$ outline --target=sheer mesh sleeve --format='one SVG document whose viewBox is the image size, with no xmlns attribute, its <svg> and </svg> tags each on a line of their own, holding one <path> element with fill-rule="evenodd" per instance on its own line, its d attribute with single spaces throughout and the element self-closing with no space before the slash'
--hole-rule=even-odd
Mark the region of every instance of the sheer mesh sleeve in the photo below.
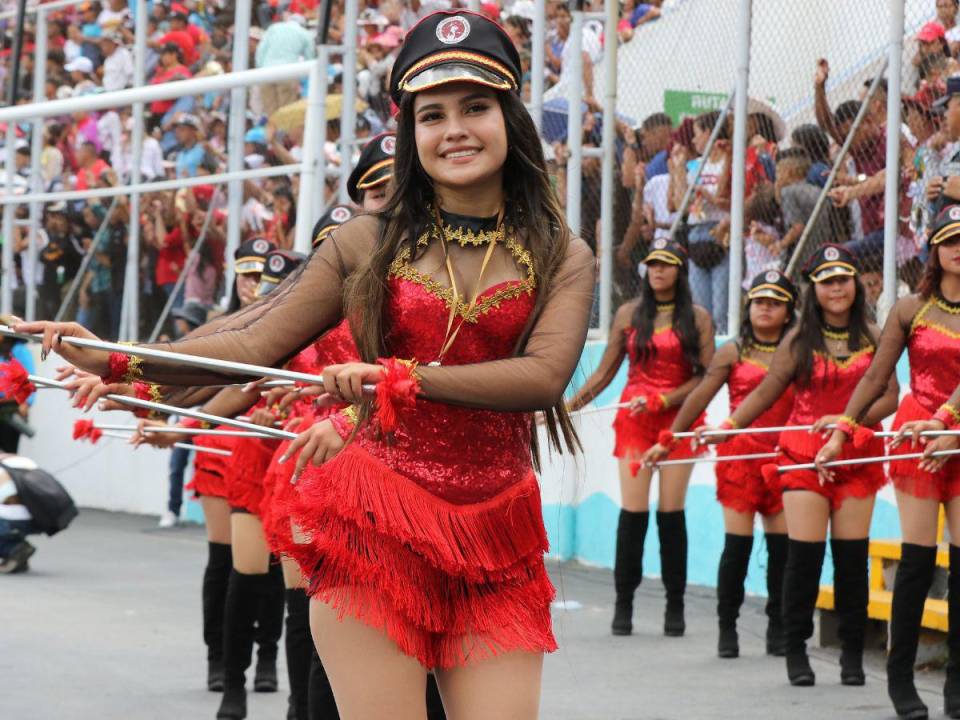
<svg viewBox="0 0 960 720">
<path fill-rule="evenodd" d="M 345 224 L 331 234 L 305 264 L 267 297 L 240 311 L 202 327 L 189 336 L 177 342 L 144 346 L 187 354 L 267 366 L 280 366 L 324 332 L 340 322 L 343 311 L 343 283 L 347 276 L 369 256 L 376 241 L 378 220 L 369 216 L 361 216 Z M 203 385 L 236 381 L 237 375 L 211 369 L 195 368 L 169 361 L 160 361 L 143 358 L 141 368 L 145 380 L 170 385 Z"/>
<path fill-rule="evenodd" d="M 573 412 L 580 409 L 589 403 L 607 387 L 617 374 L 627 353 L 626 342 L 626 331 L 631 325 L 632 316 L 638 303 L 635 301 L 626 303 L 620 307 L 615 315 L 609 335 L 607 344 L 598 367 L 585 382 L 581 388 L 569 402 L 569 410 Z"/>
<path fill-rule="evenodd" d="M 783 339 L 773 356 L 767 373 L 759 385 L 745 398 L 731 418 L 737 427 L 744 428 L 750 425 L 782 395 L 792 381 L 796 373 L 797 365 L 791 347 L 797 332 L 794 328 Z"/>
<path fill-rule="evenodd" d="M 585 340 L 593 299 L 595 258 L 586 243 L 579 239 L 572 241 L 568 254 L 552 280 L 548 297 L 521 354 L 513 358 L 461 366 L 419 367 L 422 395 L 428 399 L 456 405 L 505 411 L 530 412 L 552 407 L 559 402 L 580 358 Z"/>
<path fill-rule="evenodd" d="M 702 379 L 699 383 L 686 397 L 671 427 L 672 432 L 683 432 L 688 430 L 692 424 L 706 408 L 728 378 L 731 370 L 738 358 L 739 352 L 736 342 L 732 341 L 726 344 L 714 355 Z"/>
<path fill-rule="evenodd" d="M 216 396 L 221 389 L 216 387 L 188 387 L 160 386 L 160 392 L 163 403 L 185 408 L 195 407 L 204 403 Z"/>
<path fill-rule="evenodd" d="M 891 376 L 908 340 L 913 319 L 922 305 L 922 300 L 917 295 L 911 295 L 900 300 L 896 303 L 885 324 L 873 359 L 869 368 L 857 385 L 844 411 L 844 415 L 859 421 L 863 420 L 865 415 L 877 399 L 881 397 L 888 389 Z"/>
</svg>

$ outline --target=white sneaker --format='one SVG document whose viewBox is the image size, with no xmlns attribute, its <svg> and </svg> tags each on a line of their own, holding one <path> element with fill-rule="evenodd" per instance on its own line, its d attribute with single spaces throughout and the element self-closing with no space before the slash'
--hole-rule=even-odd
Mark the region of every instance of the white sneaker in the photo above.
<svg viewBox="0 0 960 720">
<path fill-rule="evenodd" d="M 159 528 L 171 528 L 177 526 L 178 517 L 168 510 L 161 515 L 159 522 Z"/>
</svg>

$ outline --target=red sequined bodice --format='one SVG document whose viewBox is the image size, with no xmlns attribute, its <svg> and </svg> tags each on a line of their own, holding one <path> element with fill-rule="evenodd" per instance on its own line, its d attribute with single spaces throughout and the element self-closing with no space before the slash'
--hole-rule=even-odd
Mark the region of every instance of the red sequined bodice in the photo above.
<svg viewBox="0 0 960 720">
<path fill-rule="evenodd" d="M 741 403 L 761 382 L 768 372 L 768 368 L 757 362 L 747 359 L 740 359 L 731 368 L 728 379 L 730 414 L 734 413 Z M 771 427 L 782 426 L 790 415 L 794 404 L 794 388 L 790 385 L 774 403 L 751 424 L 752 427 Z"/>
<path fill-rule="evenodd" d="M 389 444 L 365 432 L 357 438 L 362 447 L 395 471 L 402 474 L 435 495 L 456 504 L 479 502 L 528 477 L 531 469 L 530 444 L 530 414 L 466 408 L 420 398 L 413 408 L 402 412 L 400 426 Z M 511 357 L 536 301 L 531 279 L 500 283 L 481 293 L 475 308 L 467 314 L 462 306 L 454 322 L 454 328 L 467 316 L 454 342 L 443 358 L 443 365 L 462 365 Z M 387 354 L 427 364 L 435 360 L 445 339 L 449 315 L 449 294 L 434 283 L 391 273 L 385 306 Z"/>
<path fill-rule="evenodd" d="M 625 332 L 625 338 L 629 359 L 628 378 L 623 394 L 624 399 L 651 393 L 667 393 L 677 388 L 692 377 L 692 368 L 684 355 L 680 339 L 672 327 L 668 326 L 654 331 L 651 339 L 655 352 L 644 362 L 640 361 L 636 347 L 636 329 L 628 328 Z"/>
<path fill-rule="evenodd" d="M 932 414 L 947 401 L 955 389 L 960 378 L 960 337 L 945 328 L 925 320 L 920 320 L 914 323 L 907 345 L 910 370 L 910 392 L 921 406 Z"/>
<path fill-rule="evenodd" d="M 874 347 L 870 347 L 853 353 L 847 360 L 839 361 L 832 357 L 818 353 L 814 355 L 812 376 L 810 382 L 796 387 L 793 409 L 787 424 L 794 425 L 807 425 L 815 422 L 825 415 L 842 414 L 856 386 L 869 367 L 874 355 Z"/>
<path fill-rule="evenodd" d="M 313 343 L 312 348 L 314 355 L 314 362 L 317 372 L 330 365 L 359 361 L 359 352 L 354 341 L 348 321 L 344 320 L 338 325 L 324 334 Z"/>
</svg>

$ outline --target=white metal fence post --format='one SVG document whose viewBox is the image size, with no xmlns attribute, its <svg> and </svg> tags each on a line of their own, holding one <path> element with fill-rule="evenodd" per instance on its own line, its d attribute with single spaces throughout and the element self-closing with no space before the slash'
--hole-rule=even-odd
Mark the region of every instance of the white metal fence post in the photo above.
<svg viewBox="0 0 960 720">
<path fill-rule="evenodd" d="M 886 169 L 885 180 L 884 213 L 883 288 L 877 309 L 879 318 L 883 323 L 897 298 L 897 242 L 899 231 L 899 201 L 901 106 L 901 62 L 903 47 L 904 15 L 905 0 L 892 0 L 891 5 L 887 88 Z"/>
<path fill-rule="evenodd" d="M 346 0 L 344 12 L 344 23 L 345 33 L 343 37 L 342 68 L 342 99 L 343 103 L 341 112 L 340 135 L 341 156 L 340 167 L 339 200 L 342 204 L 350 202 L 347 184 L 349 175 L 352 169 L 356 130 L 357 66 L 357 32 L 358 0 Z M 317 213 L 322 212 L 322 208 L 316 208 Z"/>
<path fill-rule="evenodd" d="M 534 16 L 532 26 L 531 69 L 530 90 L 530 111 L 537 129 L 542 131 L 545 59 L 546 31 L 545 2 L 534 2 Z"/>
<path fill-rule="evenodd" d="M 9 204 L 3 208 L 3 215 L 2 280 L 0 280 L 0 312 L 7 314 L 12 313 L 13 305 L 13 286 L 15 278 L 13 243 L 15 205 Z M 5 144 L 5 173 L 6 193 L 11 196 L 14 192 L 16 123 L 8 120 Z"/>
<path fill-rule="evenodd" d="M 315 221 L 314 215 L 321 209 L 313 207 L 315 195 L 315 183 L 324 183 L 323 174 L 318 172 L 319 158 L 323 156 L 326 133 L 325 102 L 327 85 L 326 80 L 326 70 L 329 54 L 327 46 L 320 46 L 317 59 L 308 76 L 308 99 L 304 129 L 304 139 L 298 199 L 297 204 L 298 214 L 295 233 L 294 250 L 301 253 L 309 254 L 312 242 L 311 232 Z M 317 131 L 322 126 L 323 131 Z"/>
<path fill-rule="evenodd" d="M 568 156 L 566 164 L 566 218 L 569 226 L 575 234 L 581 234 L 582 140 L 582 125 L 583 117 L 581 109 L 583 93 L 583 66 L 582 39 L 584 23 L 584 12 L 578 9 L 573 11 L 570 34 L 566 41 L 571 47 L 570 59 L 571 63 L 568 74 L 567 98 L 568 104 L 567 131 L 567 140 Z"/>
<path fill-rule="evenodd" d="M 617 68 L 617 28 L 619 7 L 617 0 L 606 0 L 605 35 L 607 39 L 604 57 L 604 69 L 605 85 L 602 126 L 601 230 L 600 247 L 600 284 L 599 327 L 603 330 L 609 329 L 612 313 L 612 278 L 614 231 L 614 185 L 616 181 L 614 173 L 616 128 Z"/>
<path fill-rule="evenodd" d="M 729 254 L 729 271 L 727 331 L 730 336 L 737 336 L 740 326 L 741 288 L 743 277 L 744 235 L 745 165 L 750 59 L 752 0 L 740 0 L 737 27 L 737 59 L 734 121 L 733 158 L 731 188 L 731 216 Z"/>
<path fill-rule="evenodd" d="M 25 288 L 25 316 L 28 321 L 36 318 L 36 276 L 38 256 L 37 245 L 42 207 L 42 203 L 34 202 L 29 206 L 29 230 L 27 252 L 27 260 L 23 265 L 23 276 Z M 47 11 L 41 7 L 37 10 L 33 87 L 34 103 L 42 102 L 45 98 L 46 72 L 48 49 Z M 36 118 L 32 125 L 30 186 L 33 193 L 42 191 L 43 185 L 40 165 L 44 139 L 45 122 L 43 118 Z"/>
</svg>

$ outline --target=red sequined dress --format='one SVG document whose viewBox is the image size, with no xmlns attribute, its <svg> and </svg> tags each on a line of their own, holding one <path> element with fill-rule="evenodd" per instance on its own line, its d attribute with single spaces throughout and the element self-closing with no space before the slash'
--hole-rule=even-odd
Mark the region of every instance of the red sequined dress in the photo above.
<svg viewBox="0 0 960 720">
<path fill-rule="evenodd" d="M 224 479 L 229 458 L 218 453 L 209 453 L 200 451 L 194 453 L 194 471 L 191 480 L 185 487 L 193 492 L 196 497 L 210 497 L 227 498 L 227 485 Z M 219 450 L 231 451 L 237 438 L 232 436 L 197 435 L 192 440 L 194 446 Z M 188 427 L 201 428 L 201 422 L 192 420 L 181 423 Z M 228 426 L 217 426 L 217 430 L 229 430 Z"/>
<path fill-rule="evenodd" d="M 825 415 L 842 415 L 855 388 L 869 367 L 875 352 L 871 345 L 842 360 L 820 353 L 815 353 L 810 383 L 795 386 L 794 406 L 786 425 L 811 425 Z M 815 470 L 803 470 L 781 473 L 772 484 L 779 489 L 807 490 L 818 493 L 828 498 L 835 510 L 847 497 L 867 497 L 877 492 L 887 480 L 881 463 L 834 468 L 835 481 L 821 484 Z M 782 452 L 777 464 L 786 465 L 811 463 L 825 442 L 821 436 L 804 431 L 783 432 L 777 441 Z M 884 455 L 884 445 L 881 438 L 873 438 L 858 449 L 852 442 L 846 443 L 839 459 Z"/>
<path fill-rule="evenodd" d="M 544 563 L 547 540 L 531 453 L 533 413 L 559 404 L 581 357 L 594 296 L 595 258 L 585 242 L 575 239 L 550 273 L 550 283 L 540 292 L 531 254 L 512 231 L 496 245 L 487 264 L 489 240 L 447 243 L 449 258 L 460 279 L 484 289 L 472 306 L 472 287 L 457 300 L 450 289 L 437 226 L 399 247 L 388 274 L 382 312 L 385 355 L 418 361 L 420 392 L 413 407 L 398 409 L 399 426 L 389 439 L 378 436 L 376 425 L 363 425 L 358 436 L 322 468 L 308 468 L 296 485 L 300 500 L 293 518 L 310 539 L 300 563 L 312 597 L 386 634 L 402 651 L 428 667 L 450 668 L 511 651 L 547 652 L 556 648 L 549 607 L 554 594 Z M 343 319 L 344 281 L 376 255 L 382 229 L 379 217 L 360 216 L 337 228 L 316 250 L 295 282 L 284 283 L 260 302 L 235 313 L 211 329 L 159 348 L 260 365 L 281 365 Z M 229 372 L 142 357 L 139 364 L 145 380 L 182 386 L 231 382 Z M 432 365 L 445 341 L 452 306 L 459 333 L 438 366 Z"/>
<path fill-rule="evenodd" d="M 264 477 L 264 492 L 260 510 L 260 515 L 268 545 L 274 554 L 296 557 L 298 549 L 304 549 L 293 541 L 289 511 L 296 498 L 297 492 L 296 487 L 291 481 L 295 466 L 293 459 L 281 465 L 279 460 L 292 442 L 284 439 L 274 453 Z M 298 356 L 297 361 L 303 372 L 319 373 L 325 367 L 335 364 L 358 361 L 359 357 L 348 322 L 344 321 L 317 341 Z M 300 418 L 300 422 L 291 430 L 300 434 L 316 422 L 339 410 L 341 405 L 314 409 L 312 397 L 306 397 L 291 406 L 289 419 Z"/>
<path fill-rule="evenodd" d="M 957 324 L 957 315 L 948 316 L 936 306 L 933 298 L 922 306 L 911 324 L 907 344 L 910 372 L 910 392 L 901 400 L 892 428 L 898 429 L 907 422 L 930 419 L 949 398 L 956 388 L 960 374 L 960 334 L 946 325 L 952 321 Z M 919 470 L 916 459 L 890 462 L 890 477 L 898 489 L 916 497 L 931 498 L 945 502 L 960 494 L 960 462 L 955 460 L 947 462 L 939 472 L 931 473 Z M 915 453 L 919 450 L 908 441 L 891 450 L 891 454 Z"/>
<path fill-rule="evenodd" d="M 624 331 L 629 360 L 627 382 L 621 395 L 621 402 L 626 403 L 639 396 L 659 395 L 671 392 L 689 380 L 693 374 L 692 368 L 684 355 L 680 338 L 670 325 L 655 330 L 650 341 L 656 352 L 645 361 L 641 361 L 636 346 L 636 330 L 631 327 Z M 631 415 L 629 407 L 619 409 L 614 421 L 615 441 L 614 455 L 619 458 L 631 456 L 638 457 L 655 444 L 661 431 L 670 428 L 680 408 L 679 404 L 656 412 L 643 412 Z M 705 452 L 704 447 L 694 452 L 690 441 L 685 439 L 678 442 L 670 453 L 670 460 L 688 458 Z M 703 424 L 706 415 L 701 414 L 690 427 L 694 428 Z"/>
<path fill-rule="evenodd" d="M 717 483 L 716 494 L 720 504 L 737 512 L 752 513 L 756 512 L 766 516 L 772 516 L 782 511 L 782 493 L 764 481 L 761 468 L 771 460 L 758 459 L 715 463 L 715 471 Z M 727 380 L 731 416 L 740 404 L 760 383 L 770 368 L 748 357 L 741 357 L 731 368 Z M 777 433 L 759 434 L 744 433 L 718 444 L 716 451 L 718 456 L 728 456 L 767 453 L 775 452 L 778 441 Z M 793 410 L 794 392 L 791 386 L 759 417 L 749 426 L 753 428 L 783 426 Z"/>
</svg>

